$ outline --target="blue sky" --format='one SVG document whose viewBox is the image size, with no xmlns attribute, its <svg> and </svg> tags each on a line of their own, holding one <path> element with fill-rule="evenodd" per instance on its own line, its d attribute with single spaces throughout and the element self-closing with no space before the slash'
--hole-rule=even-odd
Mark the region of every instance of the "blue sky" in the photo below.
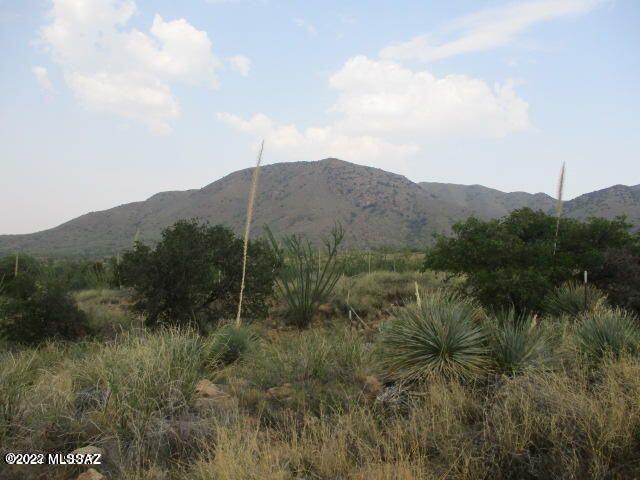
<svg viewBox="0 0 640 480">
<path fill-rule="evenodd" d="M 0 141 L 2 145 L 0 204 L 0 233 L 25 233 L 52 227 L 84 213 L 144 199 L 159 191 L 199 188 L 230 172 L 253 165 L 258 141 L 265 138 L 265 163 L 318 159 L 331 156 L 400 173 L 413 180 L 485 185 L 503 190 L 554 193 L 561 164 L 567 162 L 567 197 L 616 184 L 640 184 L 640 115 L 640 2 L 633 0 L 532 0 L 517 2 L 491 1 L 414 1 L 310 2 L 267 0 L 112 1 L 108 0 L 0 1 Z"/>
</svg>

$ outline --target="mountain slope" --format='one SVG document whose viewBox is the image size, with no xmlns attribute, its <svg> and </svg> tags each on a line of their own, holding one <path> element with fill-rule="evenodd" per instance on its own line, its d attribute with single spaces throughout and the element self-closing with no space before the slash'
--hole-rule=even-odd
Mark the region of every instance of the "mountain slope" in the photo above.
<svg viewBox="0 0 640 480">
<path fill-rule="evenodd" d="M 521 192 L 506 193 L 478 185 L 469 186 L 426 182 L 417 184 L 399 175 L 334 159 L 318 161 L 274 164 L 262 167 L 259 188 L 255 204 L 253 234 L 260 235 L 264 225 L 269 225 L 276 234 L 297 233 L 316 239 L 327 233 L 336 221 L 340 221 L 346 229 L 345 246 L 363 248 L 382 246 L 421 246 L 430 242 L 433 233 L 448 233 L 452 224 L 473 214 L 484 219 L 501 217 L 518 208 L 527 207 L 553 213 L 556 201 L 544 193 L 532 194 Z M 35 254 L 64 255 L 76 254 L 107 255 L 130 247 L 136 234 L 144 242 L 157 241 L 162 230 L 179 219 L 198 217 L 213 224 L 222 223 L 241 233 L 244 223 L 252 169 L 245 169 L 231 174 L 198 190 L 163 192 L 141 202 L 134 202 L 103 211 L 89 213 L 51 229 L 31 234 L 0 236 L 0 255 L 21 251 Z M 640 187 L 615 186 L 583 195 L 565 203 L 565 215 L 577 218 L 596 216 L 611 218 L 625 214 L 634 225 L 640 225 Z"/>
<path fill-rule="evenodd" d="M 426 245 L 434 232 L 447 232 L 453 221 L 470 214 L 466 209 L 435 198 L 418 185 L 399 175 L 334 159 L 320 161 L 275 164 L 262 167 L 254 212 L 254 233 L 259 234 L 263 225 L 269 225 L 275 233 L 300 233 L 315 238 L 327 233 L 336 221 L 340 221 L 346 229 L 345 246 L 371 247 L 385 245 Z M 222 223 L 240 232 L 244 224 L 252 169 L 245 169 L 231 174 L 199 190 L 161 193 L 146 200 L 84 215 L 52 229 L 32 234 L 0 236 L 0 253 L 23 251 L 39 254 L 109 254 L 130 246 L 138 230 L 142 241 L 157 240 L 162 229 L 179 219 L 197 217 L 212 223 Z"/>
<path fill-rule="evenodd" d="M 439 199 L 469 210 L 476 216 L 483 219 L 499 218 L 508 214 L 515 209 L 527 207 L 537 210 L 549 211 L 554 208 L 556 201 L 551 197 L 543 193 L 532 194 L 524 192 L 513 192 L 507 193 L 479 185 L 462 185 L 445 183 L 421 182 L 420 185 Z"/>
</svg>

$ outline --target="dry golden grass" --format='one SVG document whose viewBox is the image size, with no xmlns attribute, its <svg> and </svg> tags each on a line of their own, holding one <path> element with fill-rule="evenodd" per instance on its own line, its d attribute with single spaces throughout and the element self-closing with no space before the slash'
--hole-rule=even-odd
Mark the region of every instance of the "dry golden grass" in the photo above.
<svg viewBox="0 0 640 480">
<path fill-rule="evenodd" d="M 336 323 L 328 328 L 314 328 L 304 332 L 263 332 L 262 339 L 237 362 L 225 367 L 216 362 L 215 342 L 189 331 L 123 332 L 111 340 L 69 344 L 50 343 L 36 350 L 0 351 L 0 450 L 67 452 L 90 443 L 106 450 L 106 461 L 99 469 L 111 479 L 141 480 L 278 479 L 525 479 L 570 478 L 619 479 L 640 477 L 640 358 L 624 355 L 594 365 L 575 352 L 571 328 L 564 329 L 564 363 L 554 372 L 529 371 L 512 377 L 488 376 L 473 383 L 435 378 L 424 384 L 386 386 L 382 392 L 367 391 L 367 379 L 378 372 L 375 351 L 369 337 Z M 9 467 L 1 464 L 1 479 L 76 478 L 79 467 Z M 194 386 L 203 377 L 217 383 L 233 400 L 210 408 L 199 408 Z M 282 396 L 267 393 L 273 388 L 287 386 Z"/>
</svg>

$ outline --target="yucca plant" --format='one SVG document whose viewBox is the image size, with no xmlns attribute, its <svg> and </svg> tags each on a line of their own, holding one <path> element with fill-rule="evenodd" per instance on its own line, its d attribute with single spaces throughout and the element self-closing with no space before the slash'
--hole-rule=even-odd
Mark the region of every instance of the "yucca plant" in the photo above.
<svg viewBox="0 0 640 480">
<path fill-rule="evenodd" d="M 299 327 L 305 327 L 310 324 L 319 306 L 332 292 L 343 271 L 343 263 L 338 257 L 338 249 L 344 237 L 344 229 L 337 223 L 332 230 L 329 238 L 324 240 L 324 255 L 314 249 L 310 241 L 296 235 L 292 235 L 284 238 L 282 248 L 278 243 L 271 231 L 267 228 L 265 229 L 273 250 L 282 267 L 280 271 L 280 277 L 276 284 L 279 291 L 287 306 L 287 316 L 290 322 Z"/>
<path fill-rule="evenodd" d="M 256 344 L 258 337 L 256 333 L 249 327 L 241 325 L 231 324 L 225 324 L 216 330 L 208 340 L 206 346 L 209 362 L 215 364 L 221 363 L 225 365 L 231 364 L 239 359 Z"/>
<path fill-rule="evenodd" d="M 412 304 L 399 310 L 394 317 L 383 328 L 381 334 L 381 363 L 389 377 L 401 380 L 414 380 L 431 376 L 435 374 L 449 377 L 470 378 L 485 371 L 489 365 L 488 350 L 486 344 L 486 333 L 480 323 L 483 316 L 482 309 L 472 300 L 447 291 L 436 291 L 423 297 L 419 304 Z"/>
<path fill-rule="evenodd" d="M 640 352 L 640 326 L 639 319 L 631 312 L 618 308 L 600 308 L 595 311 L 585 315 L 576 328 L 576 335 L 579 349 L 593 360 L 599 360 L 608 354 L 617 357 L 623 353 L 636 354 Z"/>
<path fill-rule="evenodd" d="M 545 297 L 544 303 L 546 312 L 551 315 L 556 317 L 567 316 L 575 318 L 584 313 L 594 311 L 605 304 L 607 299 L 606 295 L 596 287 L 590 284 L 583 284 L 573 281 L 562 284 Z"/>
<path fill-rule="evenodd" d="M 489 341 L 493 366 L 496 371 L 508 375 L 517 374 L 529 369 L 551 367 L 558 358 L 554 350 L 554 340 L 548 331 L 539 324 L 535 315 L 524 313 L 519 314 L 513 309 L 498 312 L 488 320 L 487 325 L 489 332 Z"/>
</svg>

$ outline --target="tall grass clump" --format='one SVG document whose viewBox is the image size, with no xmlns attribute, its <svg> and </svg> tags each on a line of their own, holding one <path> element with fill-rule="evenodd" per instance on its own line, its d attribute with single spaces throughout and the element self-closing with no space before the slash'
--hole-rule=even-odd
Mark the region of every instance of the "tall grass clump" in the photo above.
<svg viewBox="0 0 640 480">
<path fill-rule="evenodd" d="M 582 284 L 576 281 L 566 282 L 548 294 L 544 301 L 545 309 L 548 314 L 555 317 L 568 316 L 574 318 L 586 312 L 592 312 L 605 304 L 607 300 L 606 294 L 591 284 Z"/>
<path fill-rule="evenodd" d="M 489 342 L 494 369 L 500 373 L 511 375 L 532 369 L 544 369 L 553 366 L 558 358 L 554 348 L 555 342 L 549 331 L 539 324 L 535 316 L 525 313 L 517 314 L 514 308 L 499 312 L 490 318 L 487 324 L 489 331 Z"/>
<path fill-rule="evenodd" d="M 381 362 L 388 375 L 395 378 L 409 380 L 423 378 L 436 374 L 451 377 L 468 378 L 485 371 L 489 365 L 488 350 L 486 346 L 486 334 L 480 323 L 483 316 L 482 309 L 472 300 L 453 293 L 440 290 L 426 296 L 417 304 L 411 305 L 399 310 L 393 319 L 386 325 L 381 334 Z"/>
<path fill-rule="evenodd" d="M 344 230 L 338 223 L 332 230 L 329 238 L 324 240 L 325 250 L 314 250 L 310 241 L 295 235 L 284 238 L 282 248 L 278 243 L 271 231 L 266 229 L 273 251 L 282 266 L 279 279 L 276 285 L 287 306 L 287 316 L 289 321 L 298 327 L 303 328 L 309 326 L 320 304 L 328 298 L 342 274 L 342 263 L 338 257 L 338 249 L 344 237 Z"/>
<path fill-rule="evenodd" d="M 602 308 L 584 316 L 576 328 L 576 336 L 579 349 L 593 360 L 599 360 L 608 355 L 618 357 L 624 353 L 637 354 L 640 350 L 640 326 L 638 318 L 630 312 L 619 308 Z"/>
</svg>

